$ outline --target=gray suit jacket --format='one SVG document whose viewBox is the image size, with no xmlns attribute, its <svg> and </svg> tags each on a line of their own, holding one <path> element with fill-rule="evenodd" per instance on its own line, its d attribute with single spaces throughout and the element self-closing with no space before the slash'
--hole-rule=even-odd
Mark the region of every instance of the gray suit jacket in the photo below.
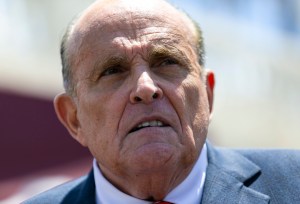
<svg viewBox="0 0 300 204">
<path fill-rule="evenodd" d="M 216 148 L 207 143 L 208 149 L 208 165 L 202 200 L 201 204 L 263 204 L 267 203 L 274 204 L 300 204 L 300 151 L 290 150 L 233 150 L 222 148 Z M 24 204 L 91 204 L 95 203 L 95 188 L 93 172 L 88 175 L 54 188 L 30 199 L 24 202 Z"/>
</svg>

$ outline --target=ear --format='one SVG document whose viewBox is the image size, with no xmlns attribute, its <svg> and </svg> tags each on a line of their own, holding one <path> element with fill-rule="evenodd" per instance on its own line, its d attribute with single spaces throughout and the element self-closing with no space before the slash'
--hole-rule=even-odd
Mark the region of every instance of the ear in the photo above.
<svg viewBox="0 0 300 204">
<path fill-rule="evenodd" d="M 80 129 L 80 125 L 79 121 L 77 117 L 77 106 L 75 103 L 73 98 L 65 93 L 56 96 L 54 100 L 54 106 L 56 114 L 61 123 L 62 123 L 69 132 L 74 139 L 78 141 L 81 145 L 86 146 L 86 142 L 84 137 L 81 133 Z"/>
<path fill-rule="evenodd" d="M 212 116 L 213 104 L 214 96 L 214 92 L 215 80 L 213 71 L 209 70 L 206 70 L 206 89 L 209 103 L 209 107 L 210 113 Z"/>
</svg>

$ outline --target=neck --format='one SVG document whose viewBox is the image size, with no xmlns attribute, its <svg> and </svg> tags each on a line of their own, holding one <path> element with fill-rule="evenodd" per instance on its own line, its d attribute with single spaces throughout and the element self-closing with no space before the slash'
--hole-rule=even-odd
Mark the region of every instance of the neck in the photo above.
<svg viewBox="0 0 300 204">
<path fill-rule="evenodd" d="M 169 193 L 185 179 L 188 175 L 194 165 L 190 165 L 189 167 L 175 171 L 173 170 L 176 168 L 161 169 L 154 171 L 143 172 L 126 174 L 126 176 L 123 175 L 122 177 L 114 175 L 111 171 L 106 171 L 105 168 L 101 167 L 101 171 L 106 178 L 110 182 L 121 191 L 127 194 L 140 199 L 152 201 L 163 200 L 166 196 Z"/>
</svg>

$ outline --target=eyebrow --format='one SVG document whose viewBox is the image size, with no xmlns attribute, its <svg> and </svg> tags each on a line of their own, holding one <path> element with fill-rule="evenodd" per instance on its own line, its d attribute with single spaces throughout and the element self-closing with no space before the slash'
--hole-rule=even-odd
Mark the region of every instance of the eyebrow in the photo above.
<svg viewBox="0 0 300 204">
<path fill-rule="evenodd" d="M 173 46 L 167 45 L 160 45 L 158 46 L 154 46 L 149 53 L 148 56 L 149 61 L 151 62 L 156 59 L 158 58 L 171 57 L 179 61 L 177 62 L 183 65 L 187 65 L 189 64 L 189 60 L 187 56 L 184 53 L 184 52 Z"/>
<path fill-rule="evenodd" d="M 120 56 L 112 56 L 108 58 L 103 60 L 99 65 L 98 63 L 98 67 L 100 64 L 100 66 L 105 68 L 121 64 L 125 63 L 123 62 L 128 60 L 127 59 L 127 58 Z"/>
<path fill-rule="evenodd" d="M 149 63 L 151 67 L 151 63 L 160 58 L 170 57 L 173 58 L 178 61 L 179 64 L 189 67 L 189 61 L 188 57 L 184 54 L 185 53 L 174 46 L 163 44 L 158 45 L 154 43 L 151 47 L 150 45 L 149 51 L 145 60 L 149 62 Z M 121 55 L 112 56 L 110 55 L 104 59 L 100 59 L 95 62 L 91 72 L 89 75 L 89 78 L 94 79 L 94 77 L 99 76 L 100 73 L 106 68 L 118 65 L 122 65 L 127 64 L 131 61 L 125 56 Z"/>
</svg>

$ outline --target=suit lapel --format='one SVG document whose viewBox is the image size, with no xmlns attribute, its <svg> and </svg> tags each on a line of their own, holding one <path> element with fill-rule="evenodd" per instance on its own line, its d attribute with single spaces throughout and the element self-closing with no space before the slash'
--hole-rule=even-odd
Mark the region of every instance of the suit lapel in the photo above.
<svg viewBox="0 0 300 204">
<path fill-rule="evenodd" d="M 96 203 L 95 196 L 95 185 L 93 173 L 93 170 L 91 170 L 91 172 L 83 179 L 81 183 L 71 190 L 65 197 L 62 201 L 61 203 L 64 204 L 92 204 Z"/>
<path fill-rule="evenodd" d="M 206 173 L 207 173 L 204 188 L 202 200 L 202 204 L 235 203 L 248 204 L 252 203 L 259 204 L 269 203 L 270 199 L 268 195 L 263 194 L 248 187 L 246 187 L 253 182 L 259 177 L 260 173 L 260 168 L 252 162 L 238 153 L 230 150 L 221 149 L 217 149 L 213 147 L 209 143 L 207 144 L 208 150 L 208 165 Z"/>
<path fill-rule="evenodd" d="M 95 184 L 93 170 L 89 173 L 87 180 L 83 183 L 82 188 L 79 193 L 78 199 L 79 198 L 77 203 L 80 204 L 89 204 L 96 203 L 95 197 L 96 199 L 95 192 Z"/>
</svg>

